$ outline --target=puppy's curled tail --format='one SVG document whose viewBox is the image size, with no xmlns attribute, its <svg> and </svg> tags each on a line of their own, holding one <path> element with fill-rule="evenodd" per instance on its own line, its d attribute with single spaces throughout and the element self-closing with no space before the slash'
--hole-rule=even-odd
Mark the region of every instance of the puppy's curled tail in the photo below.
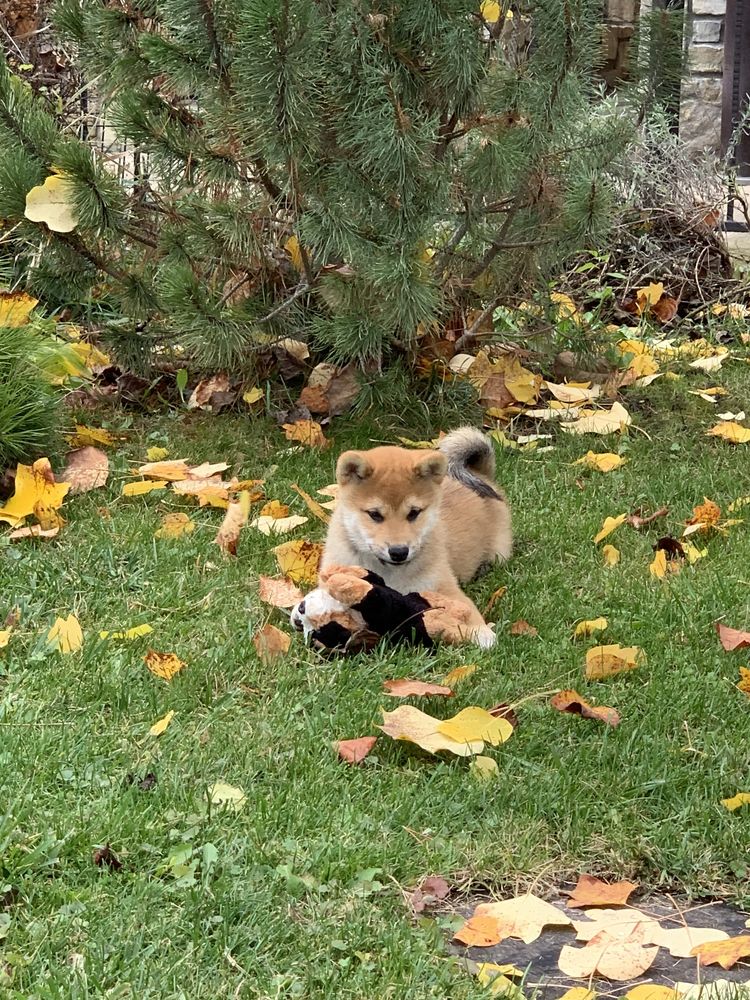
<svg viewBox="0 0 750 1000">
<path fill-rule="evenodd" d="M 490 481 L 495 475 L 495 453 L 490 440 L 478 429 L 471 427 L 462 427 L 447 434 L 439 443 L 438 448 L 448 459 L 447 474 L 483 497 L 503 500 L 502 496 Z"/>
</svg>

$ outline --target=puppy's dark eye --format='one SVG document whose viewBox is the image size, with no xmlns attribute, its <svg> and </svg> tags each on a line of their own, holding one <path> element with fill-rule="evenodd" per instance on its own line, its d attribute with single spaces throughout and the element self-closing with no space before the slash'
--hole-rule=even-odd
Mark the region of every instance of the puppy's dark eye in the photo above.
<svg viewBox="0 0 750 1000">
<path fill-rule="evenodd" d="M 384 521 L 384 517 L 382 513 L 377 510 L 368 510 L 366 512 L 371 519 L 377 523 L 381 523 Z"/>
<path fill-rule="evenodd" d="M 416 520 L 418 516 L 422 513 L 422 509 L 418 508 L 411 508 L 407 515 L 407 521 L 412 522 Z"/>
</svg>

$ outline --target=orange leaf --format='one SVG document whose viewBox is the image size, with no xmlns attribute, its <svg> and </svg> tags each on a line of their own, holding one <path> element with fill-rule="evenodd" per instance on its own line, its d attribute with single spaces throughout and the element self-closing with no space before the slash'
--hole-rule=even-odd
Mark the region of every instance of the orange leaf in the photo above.
<svg viewBox="0 0 750 1000">
<path fill-rule="evenodd" d="M 519 620 L 511 624 L 509 631 L 511 635 L 516 636 L 525 635 L 534 637 L 538 635 L 538 630 L 533 626 L 524 620 Z"/>
<path fill-rule="evenodd" d="M 490 916 L 478 916 L 474 915 L 454 934 L 454 939 L 469 947 L 488 947 L 499 943 L 502 939 L 498 921 Z"/>
<path fill-rule="evenodd" d="M 278 608 L 291 608 L 304 598 L 303 592 L 287 577 L 276 579 L 261 575 L 259 579 L 259 594 L 261 601 Z"/>
<path fill-rule="evenodd" d="M 279 659 L 289 648 L 291 640 L 289 635 L 270 624 L 266 624 L 263 628 L 258 631 L 252 639 L 257 653 L 264 665 L 268 665 Z"/>
<path fill-rule="evenodd" d="M 453 693 L 450 687 L 416 680 L 402 679 L 396 680 L 384 680 L 383 685 L 386 692 L 393 697 L 403 697 L 437 695 L 451 697 Z"/>
<path fill-rule="evenodd" d="M 307 446 L 325 449 L 330 443 L 325 437 L 320 424 L 315 421 L 309 420 L 299 420 L 292 423 L 282 425 L 287 440 L 296 441 Z"/>
<path fill-rule="evenodd" d="M 149 648 L 144 658 L 144 660 L 149 670 L 157 676 L 165 680 L 169 681 L 180 671 L 187 665 L 173 653 L 161 653 Z"/>
<path fill-rule="evenodd" d="M 604 706 L 593 707 L 575 690 L 564 690 L 551 698 L 550 704 L 555 709 L 561 712 L 580 715 L 584 718 L 598 720 L 614 727 L 621 723 L 620 715 L 615 709 Z"/>
<path fill-rule="evenodd" d="M 263 505 L 258 514 L 259 517 L 271 517 L 277 519 L 282 519 L 288 517 L 291 509 L 286 505 L 279 502 L 278 500 L 272 499 Z"/>
<path fill-rule="evenodd" d="M 704 503 L 695 507 L 693 511 L 693 516 L 685 522 L 689 525 L 700 525 L 700 531 L 706 531 L 716 526 L 721 519 L 721 509 L 716 503 L 704 497 Z"/>
<path fill-rule="evenodd" d="M 568 902 L 568 906 L 572 908 L 591 906 L 607 906 L 620 905 L 625 906 L 631 893 L 636 889 L 637 885 L 628 881 L 623 881 L 611 884 L 606 883 L 595 877 L 587 874 L 581 874 Z"/>
<path fill-rule="evenodd" d="M 507 586 L 502 586 L 493 592 L 489 599 L 484 612 L 485 618 L 497 601 L 503 597 L 507 591 Z"/>
<path fill-rule="evenodd" d="M 732 651 L 750 646 L 750 632 L 734 629 L 717 622 L 715 625 L 716 630 L 723 648 L 727 651 Z"/>
<path fill-rule="evenodd" d="M 358 764 L 371 752 L 374 746 L 377 741 L 377 737 L 370 736 L 353 739 L 340 741 L 335 744 L 335 748 L 340 758 L 344 761 L 351 764 Z"/>
<path fill-rule="evenodd" d="M 707 942 L 692 949 L 691 956 L 698 957 L 700 966 L 708 965 L 717 963 L 727 970 L 737 963 L 739 959 L 750 956 L 750 935 L 741 935 L 721 941 Z"/>
<path fill-rule="evenodd" d="M 651 312 L 661 323 L 665 324 L 671 321 L 677 313 L 679 302 L 677 299 L 664 295 L 655 303 L 651 306 Z"/>
</svg>

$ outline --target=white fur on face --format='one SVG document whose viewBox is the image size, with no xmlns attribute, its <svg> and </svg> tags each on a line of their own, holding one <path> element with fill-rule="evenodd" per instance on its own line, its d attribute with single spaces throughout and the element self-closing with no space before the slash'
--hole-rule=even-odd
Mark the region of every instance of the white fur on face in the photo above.
<svg viewBox="0 0 750 1000">
<path fill-rule="evenodd" d="M 342 509 L 342 519 L 350 544 L 358 553 L 373 555 L 384 563 L 390 564 L 391 560 L 388 551 L 388 544 L 381 543 L 369 537 L 364 523 L 357 511 Z M 400 543 L 409 545 L 409 557 L 398 566 L 405 566 L 417 557 L 436 524 L 439 516 L 439 504 L 434 504 L 421 513 L 418 519 L 412 525 L 412 533 L 407 542 Z M 417 507 L 418 503 L 412 505 Z"/>
<path fill-rule="evenodd" d="M 306 595 L 303 601 L 305 608 L 304 614 L 299 612 L 299 605 L 295 606 L 290 615 L 291 625 L 297 629 L 302 628 L 306 641 L 310 634 L 328 621 L 333 612 L 343 612 L 347 610 L 345 606 L 333 598 L 329 592 L 319 587 Z"/>
</svg>

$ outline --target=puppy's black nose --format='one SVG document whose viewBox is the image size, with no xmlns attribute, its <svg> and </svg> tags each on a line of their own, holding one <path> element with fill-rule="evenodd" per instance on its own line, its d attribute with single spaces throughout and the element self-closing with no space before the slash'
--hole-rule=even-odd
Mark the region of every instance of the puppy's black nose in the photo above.
<svg viewBox="0 0 750 1000">
<path fill-rule="evenodd" d="M 388 554 L 393 563 L 401 563 L 405 561 L 409 554 L 409 547 L 405 545 L 397 545 L 388 547 Z"/>
<path fill-rule="evenodd" d="M 303 600 L 298 603 L 296 610 L 300 615 L 304 615 L 305 613 L 305 604 L 304 600 Z"/>
</svg>

